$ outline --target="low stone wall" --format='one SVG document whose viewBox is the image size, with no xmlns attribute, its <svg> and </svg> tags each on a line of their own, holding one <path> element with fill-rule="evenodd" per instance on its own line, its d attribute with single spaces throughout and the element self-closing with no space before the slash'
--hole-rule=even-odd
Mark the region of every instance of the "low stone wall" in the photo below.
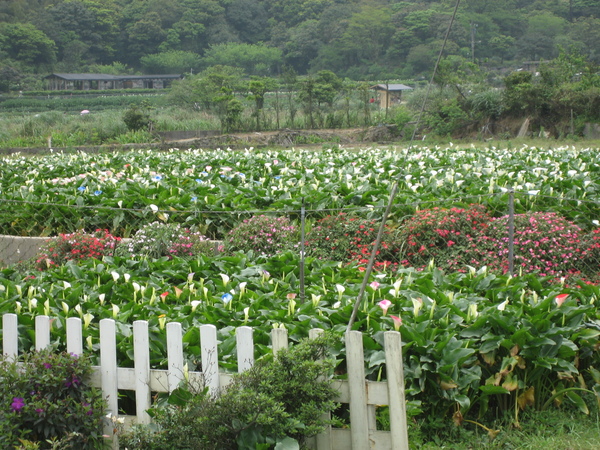
<svg viewBox="0 0 600 450">
<path fill-rule="evenodd" d="M 0 268 L 3 266 L 12 264 L 30 259 L 36 256 L 43 243 L 50 238 L 44 237 L 25 237 L 5 235 L 0 235 Z M 219 253 L 222 241 L 213 241 L 215 254 Z M 129 239 L 125 238 L 120 242 L 125 243 L 129 241 Z"/>
<path fill-rule="evenodd" d="M 48 238 L 36 237 L 26 237 L 14 236 L 0 235 L 0 264 L 6 265 L 15 263 L 35 257 L 40 247 Z"/>
</svg>

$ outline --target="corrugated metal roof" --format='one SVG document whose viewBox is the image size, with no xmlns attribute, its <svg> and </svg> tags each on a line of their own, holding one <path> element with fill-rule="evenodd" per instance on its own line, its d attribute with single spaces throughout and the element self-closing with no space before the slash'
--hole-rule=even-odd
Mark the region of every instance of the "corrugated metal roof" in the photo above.
<svg viewBox="0 0 600 450">
<path fill-rule="evenodd" d="M 55 77 L 71 81 L 113 81 L 129 79 L 148 79 L 152 78 L 173 79 L 181 78 L 181 75 L 174 74 L 154 75 L 120 75 L 98 74 L 76 73 L 75 74 L 69 73 L 54 73 L 45 77 L 46 78 L 50 78 Z"/>
<path fill-rule="evenodd" d="M 412 87 L 401 84 L 378 84 L 373 86 L 372 85 L 372 89 L 380 90 L 395 91 L 410 90 L 414 89 Z"/>
</svg>

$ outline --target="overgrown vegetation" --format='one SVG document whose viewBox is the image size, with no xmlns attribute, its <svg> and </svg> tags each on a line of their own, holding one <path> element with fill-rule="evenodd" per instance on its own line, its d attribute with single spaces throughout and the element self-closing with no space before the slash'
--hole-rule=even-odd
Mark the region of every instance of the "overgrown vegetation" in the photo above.
<svg viewBox="0 0 600 450">
<path fill-rule="evenodd" d="M 102 432 L 105 404 L 101 391 L 90 387 L 88 378 L 91 372 L 91 364 L 89 358 L 65 353 L 56 353 L 52 348 L 37 352 L 30 352 L 23 355 L 16 361 L 4 354 L 0 359 L 0 444 L 2 448 L 35 449 L 57 449 L 61 448 L 98 449 L 106 448 Z"/>
<path fill-rule="evenodd" d="M 163 404 L 156 406 L 150 411 L 158 427 L 137 426 L 120 437 L 121 448 L 148 450 L 169 448 L 173 449 L 224 450 L 250 449 L 289 448 L 299 448 L 307 438 L 320 432 L 328 422 L 322 416 L 334 408 L 337 391 L 329 384 L 335 363 L 328 355 L 328 348 L 332 343 L 332 335 L 325 335 L 314 339 L 306 339 L 288 349 L 280 350 L 277 355 L 261 359 L 249 370 L 234 376 L 233 381 L 216 396 L 201 387 L 185 385 L 170 395 Z"/>
</svg>

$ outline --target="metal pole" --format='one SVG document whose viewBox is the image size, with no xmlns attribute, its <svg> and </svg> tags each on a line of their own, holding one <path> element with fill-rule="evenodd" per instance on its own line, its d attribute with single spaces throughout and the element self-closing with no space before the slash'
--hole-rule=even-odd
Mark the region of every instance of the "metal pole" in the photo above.
<svg viewBox="0 0 600 450">
<path fill-rule="evenodd" d="M 509 202 L 508 206 L 509 210 L 508 225 L 508 255 L 509 273 L 512 277 L 514 274 L 514 190 L 509 190 Z"/>
<path fill-rule="evenodd" d="M 300 286 L 300 299 L 303 303 L 305 299 L 305 242 L 305 207 L 304 198 L 302 198 L 301 215 L 301 237 L 300 250 L 301 254 L 299 270 Z"/>
<path fill-rule="evenodd" d="M 366 285 L 369 279 L 382 238 L 386 222 L 392 206 L 393 201 L 398 191 L 398 184 L 396 181 L 393 186 L 387 206 L 381 221 L 376 240 L 374 244 L 368 264 L 364 274 L 363 281 L 352 312 L 346 331 L 347 333 L 352 330 L 352 326 L 355 320 L 366 289 Z"/>
</svg>

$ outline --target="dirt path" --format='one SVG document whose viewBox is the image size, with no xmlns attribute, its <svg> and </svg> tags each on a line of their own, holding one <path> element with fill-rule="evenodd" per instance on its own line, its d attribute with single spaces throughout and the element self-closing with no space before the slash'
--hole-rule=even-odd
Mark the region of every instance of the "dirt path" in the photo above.
<svg viewBox="0 0 600 450">
<path fill-rule="evenodd" d="M 240 146 L 284 146 L 307 145 L 338 144 L 342 145 L 379 142 L 389 142 L 399 137 L 394 135 L 393 128 L 388 126 L 378 126 L 378 127 L 343 129 L 297 130 L 286 129 L 282 130 L 246 133 L 239 133 L 164 142 L 171 145 L 177 144 L 197 147 L 216 146 L 226 146 L 233 148 Z"/>
</svg>

